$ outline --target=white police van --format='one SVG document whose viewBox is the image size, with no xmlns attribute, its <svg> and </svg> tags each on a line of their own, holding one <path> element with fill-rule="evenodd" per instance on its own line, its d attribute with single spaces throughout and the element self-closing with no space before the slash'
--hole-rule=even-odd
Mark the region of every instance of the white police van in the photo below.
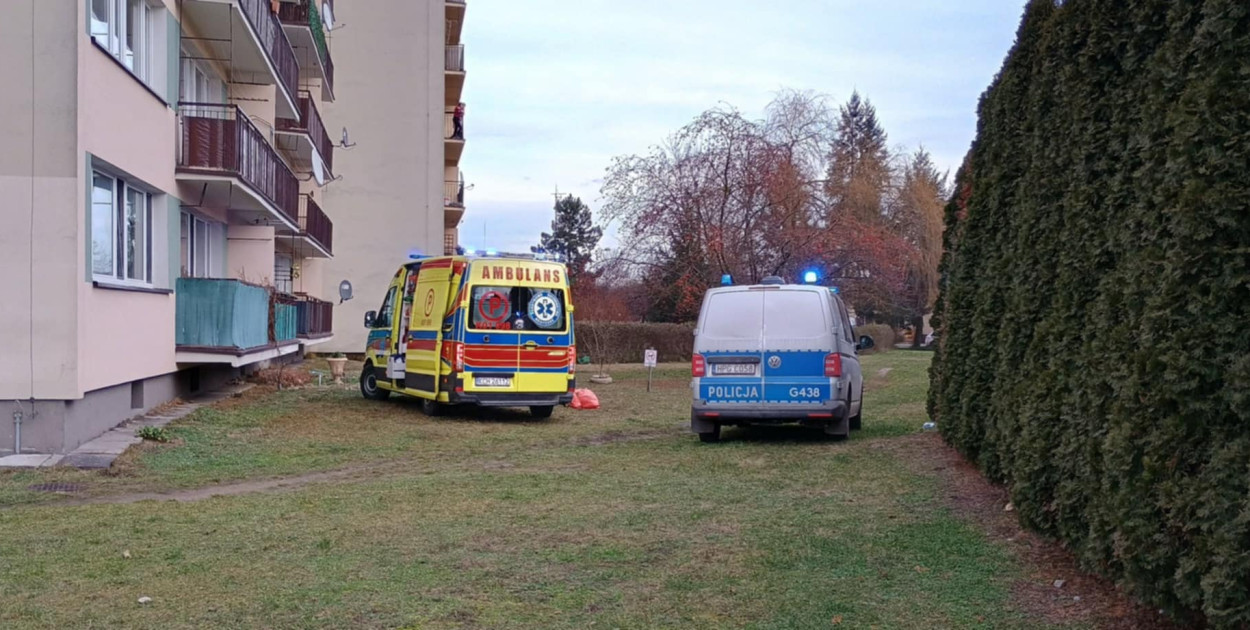
<svg viewBox="0 0 1250 630">
<path fill-rule="evenodd" d="M 706 292 L 696 330 L 692 368 L 693 401 L 690 426 L 703 442 L 719 442 L 722 425 L 776 424 L 793 422 L 818 427 L 837 439 L 845 439 L 861 425 L 863 378 L 857 351 L 873 347 L 873 340 L 865 335 L 857 341 L 844 303 L 833 289 L 810 285 L 788 285 L 779 277 L 770 277 L 753 286 L 723 286 Z"/>
</svg>

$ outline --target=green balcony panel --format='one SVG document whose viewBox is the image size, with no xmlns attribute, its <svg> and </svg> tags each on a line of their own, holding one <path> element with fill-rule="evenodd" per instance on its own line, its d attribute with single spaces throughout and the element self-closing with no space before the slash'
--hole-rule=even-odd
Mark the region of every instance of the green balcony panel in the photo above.
<svg viewBox="0 0 1250 630">
<path fill-rule="evenodd" d="M 188 278 L 179 278 L 176 285 L 176 345 L 181 346 L 244 350 L 269 345 L 269 320 L 270 298 L 267 289 L 244 284 L 236 280 Z M 294 332 L 295 326 L 292 308 L 290 329 Z"/>
</svg>

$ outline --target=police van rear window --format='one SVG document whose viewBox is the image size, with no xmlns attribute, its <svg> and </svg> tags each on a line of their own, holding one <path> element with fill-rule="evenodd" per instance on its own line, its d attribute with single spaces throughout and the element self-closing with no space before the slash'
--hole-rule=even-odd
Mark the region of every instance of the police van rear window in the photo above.
<svg viewBox="0 0 1250 630">
<path fill-rule="evenodd" d="M 773 337 L 815 337 L 829 334 L 831 330 L 825 314 L 824 305 L 828 302 L 823 295 L 812 291 L 784 290 L 764 293 L 764 317 L 766 334 Z"/>
<path fill-rule="evenodd" d="M 470 322 L 471 328 L 478 330 L 539 331 L 561 331 L 565 330 L 564 291 L 560 289 L 546 289 L 526 287 L 505 287 L 477 286 L 472 289 L 470 307 L 471 311 Z"/>
<path fill-rule="evenodd" d="M 710 337 L 721 339 L 759 339 L 763 323 L 763 292 L 741 291 L 731 291 L 712 294 L 708 303 L 701 333 Z"/>
</svg>

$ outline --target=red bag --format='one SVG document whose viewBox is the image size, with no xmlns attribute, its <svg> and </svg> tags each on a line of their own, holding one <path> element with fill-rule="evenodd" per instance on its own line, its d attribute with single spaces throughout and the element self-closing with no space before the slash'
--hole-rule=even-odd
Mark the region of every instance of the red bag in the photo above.
<svg viewBox="0 0 1250 630">
<path fill-rule="evenodd" d="M 592 410 L 600 408 L 599 398 L 589 389 L 577 389 L 574 393 L 573 399 L 570 405 L 571 408 L 581 410 Z"/>
</svg>

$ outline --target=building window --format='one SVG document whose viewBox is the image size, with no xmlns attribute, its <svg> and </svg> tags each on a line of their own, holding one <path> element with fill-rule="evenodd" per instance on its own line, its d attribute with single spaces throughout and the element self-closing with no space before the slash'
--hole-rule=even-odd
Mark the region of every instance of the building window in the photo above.
<svg viewBox="0 0 1250 630">
<path fill-rule="evenodd" d="M 153 52 L 156 48 L 157 31 L 156 22 L 159 11 L 149 6 L 146 0 L 91 0 L 91 13 L 90 28 L 92 38 L 141 80 L 149 84 L 152 77 Z"/>
<path fill-rule="evenodd" d="M 277 292 L 290 295 L 294 293 L 293 286 L 293 261 L 290 256 L 283 254 L 275 254 L 274 287 Z"/>
<path fill-rule="evenodd" d="M 218 263 L 214 251 L 220 252 L 223 248 L 224 233 L 221 225 L 201 219 L 184 211 L 181 215 L 180 235 L 181 277 L 210 278 L 216 275 L 212 267 Z"/>
<path fill-rule="evenodd" d="M 150 194 L 119 178 L 97 171 L 93 175 L 91 210 L 92 240 L 92 272 L 97 279 L 147 284 L 151 283 L 151 248 L 152 198 Z"/>
</svg>

